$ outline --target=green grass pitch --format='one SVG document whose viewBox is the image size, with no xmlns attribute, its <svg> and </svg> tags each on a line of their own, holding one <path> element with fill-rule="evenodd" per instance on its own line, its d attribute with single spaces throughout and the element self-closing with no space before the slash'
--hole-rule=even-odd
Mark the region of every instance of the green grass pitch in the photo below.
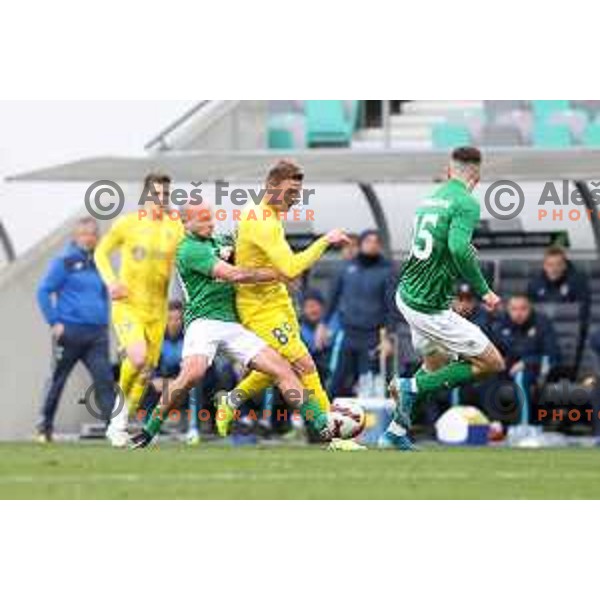
<svg viewBox="0 0 600 600">
<path fill-rule="evenodd" d="M 225 448 L 212 445 L 195 448 L 166 444 L 141 452 L 118 451 L 102 445 L 59 445 L 43 447 L 26 444 L 0 444 L 0 498 L 21 499 L 547 499 L 600 499 L 600 450 L 578 448 L 537 450 L 481 449 L 426 449 L 418 453 L 404 454 L 372 450 L 365 453 L 330 453 L 318 448 Z"/>
</svg>

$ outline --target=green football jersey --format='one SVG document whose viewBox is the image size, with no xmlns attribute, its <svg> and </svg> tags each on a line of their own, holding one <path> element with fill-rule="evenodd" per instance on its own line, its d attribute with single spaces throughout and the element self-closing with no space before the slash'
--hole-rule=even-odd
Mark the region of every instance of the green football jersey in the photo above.
<svg viewBox="0 0 600 600">
<path fill-rule="evenodd" d="M 206 319 L 233 322 L 238 321 L 235 303 L 235 288 L 233 284 L 214 279 L 212 273 L 215 266 L 222 258 L 222 252 L 227 249 L 232 249 L 232 242 L 227 236 L 214 236 L 210 238 L 202 238 L 196 235 L 188 233 L 177 249 L 176 262 L 177 275 L 183 291 L 185 300 L 184 320 L 186 328 L 196 319 Z"/>
<path fill-rule="evenodd" d="M 448 308 L 455 293 L 456 284 L 461 280 L 466 280 L 480 297 L 491 291 L 481 272 L 475 251 L 471 243 L 472 235 L 480 220 L 480 205 L 462 181 L 454 179 L 443 185 L 430 197 L 424 200 L 417 210 L 413 233 L 411 253 L 403 269 L 399 286 L 399 292 L 402 299 L 408 306 L 420 312 L 431 313 L 439 312 Z"/>
</svg>

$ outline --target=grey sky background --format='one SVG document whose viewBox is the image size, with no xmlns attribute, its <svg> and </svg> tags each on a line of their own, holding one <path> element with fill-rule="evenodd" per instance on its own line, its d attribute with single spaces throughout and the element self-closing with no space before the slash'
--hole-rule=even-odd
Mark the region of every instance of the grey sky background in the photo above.
<svg viewBox="0 0 600 600">
<path fill-rule="evenodd" d="M 141 154 L 145 143 L 193 104 L 196 100 L 139 101 L 0 101 L 0 216 L 20 253 L 25 251 L 58 226 L 66 218 L 82 206 L 82 198 L 77 185 L 4 183 L 5 176 L 36 168 L 103 154 Z"/>
</svg>

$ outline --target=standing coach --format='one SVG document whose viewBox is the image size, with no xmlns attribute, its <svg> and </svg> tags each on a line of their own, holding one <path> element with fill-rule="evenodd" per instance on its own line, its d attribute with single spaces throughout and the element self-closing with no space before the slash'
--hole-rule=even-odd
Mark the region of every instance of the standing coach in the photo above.
<svg viewBox="0 0 600 600">
<path fill-rule="evenodd" d="M 113 405 L 114 387 L 109 355 L 109 337 L 108 333 L 109 307 L 107 291 L 94 263 L 94 252 L 99 236 L 97 223 L 90 216 L 77 221 L 72 240 L 57 258 L 52 261 L 46 274 L 39 286 L 37 297 L 40 308 L 51 330 L 53 354 L 53 369 L 44 399 L 41 416 L 37 431 L 39 441 L 45 444 L 52 441 L 56 411 L 67 379 L 77 363 L 81 360 L 93 378 L 97 408 L 103 419 L 108 420 Z"/>
</svg>

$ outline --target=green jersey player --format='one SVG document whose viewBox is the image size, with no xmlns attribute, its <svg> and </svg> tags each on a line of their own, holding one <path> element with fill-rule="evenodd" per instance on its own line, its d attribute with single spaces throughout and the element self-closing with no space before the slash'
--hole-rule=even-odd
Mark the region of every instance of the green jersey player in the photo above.
<svg viewBox="0 0 600 600">
<path fill-rule="evenodd" d="M 480 206 L 472 191 L 480 181 L 481 153 L 477 148 L 457 148 L 453 153 L 448 171 L 449 180 L 423 202 L 417 210 L 410 257 L 404 267 L 397 293 L 397 306 L 411 328 L 413 346 L 423 361 L 422 367 L 413 378 L 397 378 L 392 385 L 392 391 L 397 400 L 397 408 L 392 423 L 380 440 L 380 447 L 412 451 L 414 447 L 407 435 L 413 406 L 417 400 L 439 390 L 449 390 L 504 370 L 504 361 L 500 353 L 479 328 L 451 310 L 450 306 L 458 280 L 466 280 L 481 297 L 489 310 L 493 311 L 500 305 L 500 299 L 490 288 L 483 276 L 471 241 L 473 233 L 480 219 Z"/>
<path fill-rule="evenodd" d="M 187 397 L 189 392 L 204 376 L 219 349 L 223 348 L 246 366 L 271 376 L 292 408 L 298 409 L 306 422 L 323 438 L 329 437 L 329 420 L 312 398 L 306 398 L 300 381 L 288 362 L 256 335 L 243 327 L 238 321 L 235 303 L 235 285 L 273 282 L 281 279 L 278 272 L 270 268 L 250 269 L 233 266 L 227 262 L 232 249 L 221 236 L 214 235 L 215 223 L 212 209 L 204 205 L 186 211 L 186 236 L 177 249 L 176 265 L 185 298 L 185 334 L 180 375 L 170 383 L 161 398 L 160 407 L 140 433 L 132 439 L 131 445 L 134 449 L 146 447 L 159 432 L 163 422 Z"/>
</svg>

